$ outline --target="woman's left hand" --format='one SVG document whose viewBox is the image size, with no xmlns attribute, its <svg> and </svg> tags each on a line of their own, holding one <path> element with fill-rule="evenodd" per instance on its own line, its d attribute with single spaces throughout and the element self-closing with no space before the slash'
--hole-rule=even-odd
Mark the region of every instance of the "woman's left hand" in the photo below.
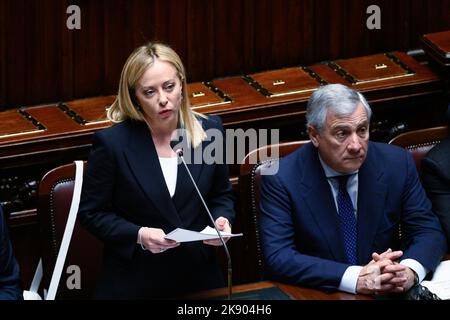
<svg viewBox="0 0 450 320">
<path fill-rule="evenodd" d="M 221 216 L 222 217 L 217 218 L 215 222 L 216 225 L 219 230 L 224 232 L 231 233 L 231 227 L 229 222 L 228 219 Z M 223 245 L 220 239 L 215 239 L 213 240 L 204 240 L 203 242 L 208 245 L 219 246 Z M 223 239 L 225 242 L 228 241 L 229 238 L 228 237 L 224 237 Z"/>
</svg>

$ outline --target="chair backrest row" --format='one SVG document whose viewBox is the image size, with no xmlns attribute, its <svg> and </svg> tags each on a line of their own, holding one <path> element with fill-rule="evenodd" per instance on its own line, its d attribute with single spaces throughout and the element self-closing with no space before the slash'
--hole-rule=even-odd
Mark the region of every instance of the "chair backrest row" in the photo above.
<svg viewBox="0 0 450 320">
<path fill-rule="evenodd" d="M 420 172 L 421 166 L 421 162 L 424 157 L 429 151 L 433 147 L 448 136 L 448 126 L 442 126 L 440 127 L 436 127 L 412 131 L 401 134 L 393 138 L 389 143 L 403 147 L 407 149 L 411 152 L 416 165 L 417 170 Z"/>
</svg>

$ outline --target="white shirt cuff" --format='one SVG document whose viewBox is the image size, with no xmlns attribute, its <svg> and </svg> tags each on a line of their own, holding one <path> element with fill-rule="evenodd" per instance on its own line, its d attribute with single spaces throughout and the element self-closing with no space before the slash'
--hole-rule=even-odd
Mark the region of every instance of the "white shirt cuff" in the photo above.
<svg viewBox="0 0 450 320">
<path fill-rule="evenodd" d="M 356 287 L 358 278 L 360 273 L 363 268 L 362 266 L 351 266 L 347 268 L 342 277 L 338 290 L 354 294 L 356 294 Z"/>
<path fill-rule="evenodd" d="M 408 267 L 417 273 L 419 279 L 419 283 L 424 279 L 428 272 L 428 270 L 422 265 L 417 261 L 413 259 L 405 259 L 400 261 L 400 264 L 404 265 Z"/>
</svg>

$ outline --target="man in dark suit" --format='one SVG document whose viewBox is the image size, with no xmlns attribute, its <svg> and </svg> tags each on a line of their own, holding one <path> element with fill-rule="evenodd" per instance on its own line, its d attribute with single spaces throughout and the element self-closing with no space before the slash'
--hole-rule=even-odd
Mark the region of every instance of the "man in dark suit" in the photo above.
<svg viewBox="0 0 450 320">
<path fill-rule="evenodd" d="M 21 285 L 20 284 L 20 276 L 18 264 L 13 254 L 11 245 L 8 234 L 7 226 L 3 216 L 2 208 L 0 205 L 0 300 L 23 300 Z"/>
<path fill-rule="evenodd" d="M 307 107 L 307 124 L 311 143 L 280 160 L 278 173 L 264 176 L 261 191 L 261 217 L 260 226 L 266 270 L 270 277 L 279 281 L 317 288 L 367 294 L 404 292 L 435 269 L 446 250 L 446 243 L 438 220 L 431 210 L 431 205 L 420 183 L 411 154 L 398 147 L 369 141 L 369 125 L 371 110 L 365 98 L 359 93 L 343 85 L 335 84 L 322 87 L 312 94 Z M 401 240 L 398 232 L 401 226 Z"/>
<path fill-rule="evenodd" d="M 450 246 L 450 136 L 433 148 L 429 152 L 422 162 L 422 179 L 424 187 L 433 205 L 433 210 L 439 218 L 446 236 L 448 245 Z M 447 114 L 450 126 L 450 106 L 449 104 Z"/>
</svg>

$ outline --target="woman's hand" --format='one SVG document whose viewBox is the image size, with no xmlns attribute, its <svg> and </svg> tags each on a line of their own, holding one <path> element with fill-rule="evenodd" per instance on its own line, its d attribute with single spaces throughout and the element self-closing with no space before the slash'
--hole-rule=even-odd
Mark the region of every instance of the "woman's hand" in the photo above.
<svg viewBox="0 0 450 320">
<path fill-rule="evenodd" d="M 180 243 L 173 240 L 169 240 L 164 238 L 166 234 L 162 229 L 156 228 L 140 227 L 138 234 L 138 243 L 140 243 L 142 247 L 150 251 L 155 254 L 162 253 L 167 250 L 177 247 Z"/>
<path fill-rule="evenodd" d="M 216 219 L 215 223 L 219 231 L 228 232 L 226 233 L 231 233 L 231 226 L 227 218 L 221 217 L 220 217 Z M 203 242 L 208 245 L 219 246 L 223 245 L 220 239 L 214 239 L 212 240 L 204 240 Z M 228 241 L 229 238 L 224 237 L 223 239 L 225 242 Z"/>
</svg>

